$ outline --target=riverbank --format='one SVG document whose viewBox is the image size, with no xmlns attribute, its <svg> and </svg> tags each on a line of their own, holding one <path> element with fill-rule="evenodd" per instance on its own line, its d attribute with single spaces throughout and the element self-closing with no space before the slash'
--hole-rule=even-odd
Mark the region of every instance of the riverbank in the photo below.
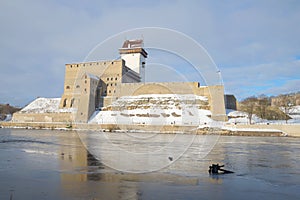
<svg viewBox="0 0 300 200">
<path fill-rule="evenodd" d="M 167 125 L 160 126 L 156 125 L 143 125 L 141 124 L 137 125 L 95 124 L 88 124 L 84 123 L 80 124 L 68 123 L 56 123 L 34 122 L 19 123 L 11 122 L 0 122 L 0 126 L 6 128 L 14 128 L 37 129 L 46 129 L 73 130 L 90 130 L 110 132 L 129 132 L 133 131 L 144 132 L 176 133 L 182 133 L 193 134 L 206 135 L 210 134 L 240 136 L 277 136 L 275 137 L 283 136 L 300 137 L 300 124 L 258 124 L 250 125 L 244 124 L 230 125 L 226 125 L 222 127 L 204 127 L 200 128 L 196 126 L 189 126 Z"/>
</svg>

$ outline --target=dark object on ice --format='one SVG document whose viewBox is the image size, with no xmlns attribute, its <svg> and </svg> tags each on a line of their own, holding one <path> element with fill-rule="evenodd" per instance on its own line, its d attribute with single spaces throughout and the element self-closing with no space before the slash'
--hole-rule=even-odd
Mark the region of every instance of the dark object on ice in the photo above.
<svg viewBox="0 0 300 200">
<path fill-rule="evenodd" d="M 171 162 L 173 159 L 173 157 L 168 157 L 168 158 Z"/>
<path fill-rule="evenodd" d="M 209 174 L 222 174 L 235 173 L 233 172 L 228 170 L 220 169 L 225 166 L 223 165 L 215 164 L 211 164 L 213 165 L 209 166 Z"/>
</svg>

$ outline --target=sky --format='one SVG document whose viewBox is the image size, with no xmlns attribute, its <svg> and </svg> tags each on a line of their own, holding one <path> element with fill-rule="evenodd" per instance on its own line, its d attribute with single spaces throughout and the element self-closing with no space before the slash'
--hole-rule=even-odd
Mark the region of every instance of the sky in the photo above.
<svg viewBox="0 0 300 200">
<path fill-rule="evenodd" d="M 160 27 L 175 30 L 190 37 L 205 48 L 221 73 L 226 93 L 233 94 L 240 100 L 249 96 L 262 94 L 273 95 L 299 91 L 300 81 L 300 0 L 254 0 L 232 1 L 228 0 L 220 1 L 215 0 L 203 1 L 199 0 L 171 1 L 156 0 L 150 1 L 133 0 L 129 1 L 113 0 L 108 1 L 94 0 L 81 1 L 77 0 L 70 1 L 64 0 L 2 0 L 0 4 L 0 84 L 0 103 L 7 103 L 18 106 L 24 106 L 38 97 L 60 97 L 63 92 L 63 87 L 65 68 L 66 63 L 82 62 L 93 48 L 111 36 L 130 29 L 146 27 Z M 166 78 L 164 73 L 156 72 L 154 80 Z M 146 46 L 147 38 L 143 37 Z"/>
</svg>

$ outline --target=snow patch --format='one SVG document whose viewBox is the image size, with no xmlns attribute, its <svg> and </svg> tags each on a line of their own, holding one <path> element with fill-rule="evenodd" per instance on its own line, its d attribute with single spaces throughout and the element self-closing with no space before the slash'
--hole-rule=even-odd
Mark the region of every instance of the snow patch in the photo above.
<svg viewBox="0 0 300 200">
<path fill-rule="evenodd" d="M 61 98 L 38 98 L 32 102 L 21 110 L 20 113 L 69 113 L 67 112 L 73 113 L 78 109 L 72 108 L 59 109 L 59 106 Z"/>
</svg>

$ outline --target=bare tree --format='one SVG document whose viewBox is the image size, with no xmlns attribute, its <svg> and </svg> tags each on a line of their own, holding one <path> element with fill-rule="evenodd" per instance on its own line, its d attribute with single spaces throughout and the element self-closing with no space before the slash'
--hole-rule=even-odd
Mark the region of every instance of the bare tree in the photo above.
<svg viewBox="0 0 300 200">
<path fill-rule="evenodd" d="M 267 109 L 269 105 L 270 107 L 270 102 L 269 98 L 265 95 L 260 95 L 257 100 L 257 104 L 255 113 L 261 118 L 264 119 L 268 118 L 267 117 L 267 111 L 268 113 Z"/>
<path fill-rule="evenodd" d="M 252 117 L 253 115 L 258 101 L 256 97 L 249 97 L 245 99 L 241 102 L 241 110 L 247 113 L 249 121 L 249 124 L 253 123 L 252 122 Z"/>
<path fill-rule="evenodd" d="M 286 123 L 287 123 L 289 119 L 291 119 L 289 115 L 291 112 L 293 108 L 294 104 L 293 103 L 293 99 L 289 96 L 291 95 L 281 95 L 278 97 L 278 101 L 276 102 L 276 106 L 277 106 L 282 110 L 285 115 L 285 118 L 284 116 Z"/>
</svg>

